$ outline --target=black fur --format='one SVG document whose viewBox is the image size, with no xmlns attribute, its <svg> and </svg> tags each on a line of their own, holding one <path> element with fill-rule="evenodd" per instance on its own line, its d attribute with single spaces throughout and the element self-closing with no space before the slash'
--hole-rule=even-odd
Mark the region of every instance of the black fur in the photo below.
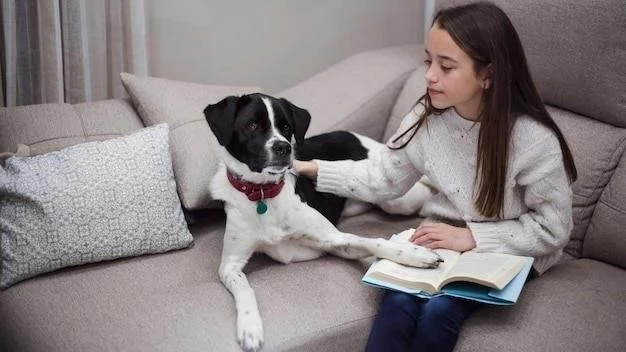
<svg viewBox="0 0 626 352">
<path fill-rule="evenodd" d="M 264 147 L 271 133 L 270 122 L 262 98 L 270 98 L 273 107 L 277 128 L 287 140 L 295 139 L 295 158 L 304 161 L 315 159 L 334 161 L 347 159 L 358 160 L 367 158 L 368 150 L 364 148 L 357 137 L 350 132 L 342 131 L 330 132 L 304 139 L 311 118 L 307 110 L 300 108 L 283 98 L 278 99 L 258 93 L 238 97 L 230 96 L 215 104 L 208 105 L 204 111 L 205 117 L 218 142 L 234 157 L 246 165 L 254 172 L 261 172 L 269 162 L 266 157 Z M 296 182 L 296 192 L 304 202 L 318 211 L 334 224 L 338 222 L 344 207 L 346 199 L 335 195 L 316 191 L 313 181 L 299 175 Z M 289 144 L 284 142 L 271 147 L 276 153 L 285 156 L 274 161 L 272 165 L 281 163 L 287 166 L 290 162 L 291 149 Z"/>
<path fill-rule="evenodd" d="M 276 126 L 282 135 L 289 140 L 294 137 L 297 145 L 303 141 L 305 133 L 310 123 L 310 117 L 309 112 L 292 104 L 285 99 L 277 99 L 258 93 L 240 96 L 230 96 L 215 104 L 209 105 L 204 110 L 205 118 L 220 144 L 226 148 L 231 155 L 246 165 L 254 172 L 261 172 L 268 162 L 264 153 L 264 146 L 269 136 L 272 132 L 266 108 L 262 100 L 263 96 L 271 100 L 276 120 Z M 291 161 L 288 154 L 283 159 L 273 161 L 277 164 L 287 164 Z M 277 145 L 277 149 L 284 147 Z"/>
<path fill-rule="evenodd" d="M 322 134 L 305 139 L 303 144 L 296 149 L 296 159 L 304 161 L 308 161 L 314 159 L 333 161 L 340 160 L 359 160 L 367 158 L 368 154 L 368 150 L 362 146 L 358 138 L 351 133 L 346 131 L 336 131 Z M 299 176 L 296 183 L 296 192 L 302 200 L 325 216 L 331 222 L 336 225 L 340 218 L 342 212 L 345 205 L 346 199 L 334 194 L 316 191 L 314 183 L 309 178 L 305 177 Z"/>
</svg>

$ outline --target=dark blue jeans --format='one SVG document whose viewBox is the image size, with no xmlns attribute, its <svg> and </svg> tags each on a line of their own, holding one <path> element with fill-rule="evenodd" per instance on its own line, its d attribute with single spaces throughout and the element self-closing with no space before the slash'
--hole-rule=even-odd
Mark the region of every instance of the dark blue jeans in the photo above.
<svg viewBox="0 0 626 352">
<path fill-rule="evenodd" d="M 422 299 L 405 293 L 387 290 L 382 300 L 367 343 L 366 351 L 371 352 L 425 351 L 434 352 L 453 351 L 463 322 L 474 310 L 482 305 L 478 302 L 446 296 L 440 296 L 427 299 Z"/>
</svg>

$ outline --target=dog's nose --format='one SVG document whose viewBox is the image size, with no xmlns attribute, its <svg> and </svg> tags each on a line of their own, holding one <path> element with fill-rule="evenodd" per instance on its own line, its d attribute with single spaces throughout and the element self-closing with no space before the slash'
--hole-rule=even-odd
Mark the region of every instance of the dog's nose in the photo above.
<svg viewBox="0 0 626 352">
<path fill-rule="evenodd" d="M 291 152 L 291 146 L 288 142 L 280 141 L 282 142 L 277 142 L 272 145 L 272 149 L 275 154 L 281 156 L 285 156 L 290 154 Z"/>
</svg>

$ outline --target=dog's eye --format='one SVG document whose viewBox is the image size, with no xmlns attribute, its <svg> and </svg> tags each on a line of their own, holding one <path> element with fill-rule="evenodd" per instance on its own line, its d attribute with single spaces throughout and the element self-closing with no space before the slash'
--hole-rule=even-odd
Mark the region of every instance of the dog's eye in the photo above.
<svg viewBox="0 0 626 352">
<path fill-rule="evenodd" d="M 251 122 L 247 125 L 247 129 L 250 131 L 255 131 L 259 129 L 259 124 L 255 122 Z"/>
<path fill-rule="evenodd" d="M 291 132 L 291 128 L 288 124 L 284 124 L 284 126 L 283 124 L 281 128 L 283 132 L 284 133 L 289 133 Z"/>
</svg>

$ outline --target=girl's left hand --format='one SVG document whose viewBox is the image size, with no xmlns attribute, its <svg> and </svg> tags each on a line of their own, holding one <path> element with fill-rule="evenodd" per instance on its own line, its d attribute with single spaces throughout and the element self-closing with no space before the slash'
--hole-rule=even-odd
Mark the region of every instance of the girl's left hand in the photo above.
<svg viewBox="0 0 626 352">
<path fill-rule="evenodd" d="M 476 244 L 470 229 L 452 226 L 442 223 L 422 223 L 410 238 L 409 241 L 417 245 L 421 245 L 430 249 L 444 248 L 462 252 L 470 250 L 476 247 Z"/>
</svg>

